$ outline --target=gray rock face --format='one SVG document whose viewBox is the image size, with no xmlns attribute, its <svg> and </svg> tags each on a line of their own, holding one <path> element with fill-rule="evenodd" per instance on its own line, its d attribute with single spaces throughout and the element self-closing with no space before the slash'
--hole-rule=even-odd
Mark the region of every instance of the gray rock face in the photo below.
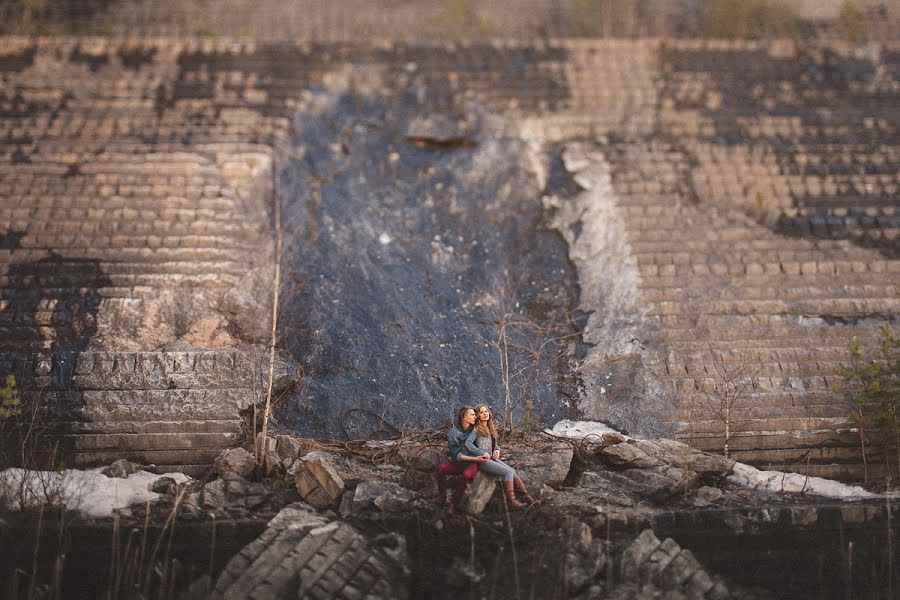
<svg viewBox="0 0 900 600">
<path fill-rule="evenodd" d="M 409 595 L 406 582 L 407 564 L 405 539 L 393 533 L 368 541 L 347 523 L 331 522 L 298 503 L 284 508 L 270 523 L 264 532 L 229 561 L 208 596 L 216 599 L 271 598 L 293 597 L 315 599 L 406 599 Z"/>
<path fill-rule="evenodd" d="M 434 426 L 447 421 L 461 404 L 495 396 L 500 384 L 496 349 L 487 341 L 497 339 L 499 317 L 510 314 L 571 333 L 568 317 L 574 298 L 572 273 L 561 236 L 543 227 L 544 157 L 524 141 L 507 135 L 508 124 L 474 106 L 438 117 L 406 96 L 384 100 L 347 93 L 316 93 L 298 110 L 295 152 L 303 158 L 287 163 L 279 176 L 285 236 L 284 280 L 296 290 L 286 295 L 282 321 L 289 352 L 304 364 L 304 386 L 282 399 L 276 412 L 279 422 L 304 435 L 354 438 L 383 436 L 411 426 Z M 556 386 L 567 365 L 550 346 L 533 366 L 540 385 L 528 387 L 535 409 L 549 422 L 562 416 Z M 547 340 L 526 326 L 507 328 L 513 348 L 531 347 Z M 524 353 L 510 360 L 531 371 Z M 512 394 L 515 398 L 525 378 L 514 378 Z M 348 77 L 375 78 L 377 74 L 366 71 Z M 524 407 L 517 405 L 512 411 L 517 418 Z"/>
</svg>

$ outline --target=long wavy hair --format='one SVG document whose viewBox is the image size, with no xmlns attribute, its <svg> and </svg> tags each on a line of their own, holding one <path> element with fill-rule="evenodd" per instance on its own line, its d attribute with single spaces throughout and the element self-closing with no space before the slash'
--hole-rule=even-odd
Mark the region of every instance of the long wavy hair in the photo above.
<svg viewBox="0 0 900 600">
<path fill-rule="evenodd" d="M 474 407 L 476 418 L 475 428 L 479 435 L 485 436 L 490 435 L 497 439 L 497 432 L 493 420 L 493 414 L 490 409 L 486 404 L 479 404 Z M 487 409 L 489 414 L 489 418 L 485 423 L 478 418 L 478 413 L 483 408 Z"/>
<path fill-rule="evenodd" d="M 456 426 L 461 430 L 465 430 L 466 428 L 463 423 L 463 420 L 467 411 L 470 410 L 474 410 L 472 406 L 466 405 L 460 408 L 457 413 L 456 420 Z"/>
</svg>

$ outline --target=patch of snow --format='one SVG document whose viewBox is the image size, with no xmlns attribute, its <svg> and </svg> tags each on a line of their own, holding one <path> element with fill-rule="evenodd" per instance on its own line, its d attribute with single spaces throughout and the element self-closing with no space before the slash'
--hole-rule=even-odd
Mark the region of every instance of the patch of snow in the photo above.
<svg viewBox="0 0 900 600">
<path fill-rule="evenodd" d="M 546 429 L 545 432 L 553 436 L 581 440 L 590 437 L 596 437 L 598 442 L 600 442 L 604 434 L 614 434 L 626 440 L 631 438 L 602 423 L 595 421 L 583 421 L 561 420 L 554 425 L 552 429 Z"/>
<path fill-rule="evenodd" d="M 728 482 L 748 487 L 776 492 L 807 493 L 837 499 L 851 501 L 882 497 L 881 495 L 870 492 L 859 486 L 852 486 L 836 481 L 818 477 L 808 477 L 801 474 L 776 471 L 763 471 L 742 463 L 735 463 L 732 474 L 727 477 Z"/>
<path fill-rule="evenodd" d="M 64 504 L 68 509 L 78 511 L 89 517 L 105 517 L 113 515 L 114 510 L 157 499 L 160 495 L 150 491 L 151 484 L 163 477 L 172 477 L 178 484 L 192 479 L 183 473 L 172 473 L 158 474 L 141 471 L 131 474 L 126 479 L 108 477 L 100 472 L 102 468 L 89 470 L 41 471 L 29 471 L 15 468 L 0 471 L 0 503 L 15 508 L 30 508 L 48 504 Z"/>
</svg>

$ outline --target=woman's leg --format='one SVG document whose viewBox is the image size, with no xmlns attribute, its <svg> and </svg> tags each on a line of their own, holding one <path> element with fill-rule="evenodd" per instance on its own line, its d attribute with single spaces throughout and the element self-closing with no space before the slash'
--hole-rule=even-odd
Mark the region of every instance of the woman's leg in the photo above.
<svg viewBox="0 0 900 600">
<path fill-rule="evenodd" d="M 479 464 L 479 470 L 493 476 L 499 480 L 512 482 L 515 476 L 515 471 L 507 465 L 499 461 L 493 460 L 489 460 Z"/>
<path fill-rule="evenodd" d="M 484 463 L 481 463 L 479 469 L 496 477 L 501 480 L 507 504 L 510 508 L 517 509 L 526 506 L 519 502 L 515 497 L 515 493 L 513 488 L 515 475 L 515 471 L 503 462 L 495 460 L 490 460 Z"/>
<path fill-rule="evenodd" d="M 523 481 L 516 475 L 514 478 L 514 489 L 522 493 L 526 504 L 532 504 L 536 501 L 534 497 L 530 494 Z"/>
</svg>

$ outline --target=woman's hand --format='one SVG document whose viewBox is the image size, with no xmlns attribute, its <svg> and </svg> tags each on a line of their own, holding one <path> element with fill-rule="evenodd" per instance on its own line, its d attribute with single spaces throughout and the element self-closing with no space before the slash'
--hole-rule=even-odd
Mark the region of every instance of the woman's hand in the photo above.
<svg viewBox="0 0 900 600">
<path fill-rule="evenodd" d="M 499 460 L 500 456 L 500 451 L 498 450 L 494 450 L 492 454 L 492 458 L 495 460 Z"/>
</svg>

